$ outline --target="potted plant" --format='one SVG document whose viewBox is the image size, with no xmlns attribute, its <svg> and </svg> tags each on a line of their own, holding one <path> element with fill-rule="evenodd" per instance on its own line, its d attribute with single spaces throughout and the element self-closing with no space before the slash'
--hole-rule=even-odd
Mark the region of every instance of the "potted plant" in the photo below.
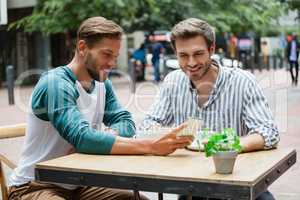
<svg viewBox="0 0 300 200">
<path fill-rule="evenodd" d="M 207 157 L 212 156 L 214 161 L 216 172 L 216 173 L 223 174 L 230 174 L 232 173 L 235 161 L 238 154 L 241 150 L 241 147 L 239 138 L 236 133 L 234 129 L 228 128 L 227 128 L 223 130 L 223 131 L 212 134 L 208 139 L 208 141 L 204 146 L 205 153 Z"/>
</svg>

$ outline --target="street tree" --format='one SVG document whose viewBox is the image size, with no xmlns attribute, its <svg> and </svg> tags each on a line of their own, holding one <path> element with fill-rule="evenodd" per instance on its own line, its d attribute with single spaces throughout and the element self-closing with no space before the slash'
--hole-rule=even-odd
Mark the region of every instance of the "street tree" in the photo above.
<svg viewBox="0 0 300 200">
<path fill-rule="evenodd" d="M 120 24 L 128 32 L 136 30 L 144 30 L 151 31 L 159 29 L 169 29 L 177 22 L 188 17 L 198 17 L 208 21 L 220 31 L 246 32 L 250 30 L 259 32 L 273 24 L 272 22 L 283 13 L 282 4 L 277 0 L 233 0 L 229 1 L 219 0 L 193 0 L 189 1 L 167 0 L 69 0 L 39 0 L 31 15 L 24 18 L 12 24 L 10 28 L 23 28 L 28 32 L 39 31 L 45 34 L 49 34 L 67 32 L 75 30 L 83 20 L 89 17 L 100 15 L 113 20 Z"/>
</svg>

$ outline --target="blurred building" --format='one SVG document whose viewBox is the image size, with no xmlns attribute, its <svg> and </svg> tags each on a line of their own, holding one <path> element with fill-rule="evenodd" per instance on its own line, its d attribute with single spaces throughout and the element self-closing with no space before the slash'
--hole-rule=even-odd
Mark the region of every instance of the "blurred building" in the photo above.
<svg viewBox="0 0 300 200">
<path fill-rule="evenodd" d="M 7 24 L 0 25 L 0 82 L 3 82 L 5 79 L 5 67 L 8 65 L 13 65 L 15 68 L 15 74 L 17 78 L 22 73 L 31 69 L 47 69 L 51 65 L 50 48 L 50 38 L 44 36 L 40 33 L 36 33 L 28 34 L 21 30 L 8 30 L 8 24 L 31 14 L 34 6 L 36 5 L 36 0 L 7 0 Z M 2 13 L 4 8 L 2 6 Z"/>
<path fill-rule="evenodd" d="M 0 0 L 0 75 L 0 86 L 6 80 L 5 69 L 7 65 L 13 65 L 15 69 L 15 77 L 16 79 L 29 70 L 35 69 L 39 69 L 38 72 L 49 69 L 49 68 L 65 64 L 70 61 L 74 53 L 76 37 L 76 31 L 68 34 L 60 33 L 62 34 L 53 34 L 49 36 L 44 36 L 41 32 L 27 33 L 22 30 L 8 30 L 8 24 L 31 14 L 35 5 L 37 4 L 37 0 Z M 122 43 L 118 60 L 118 68 L 126 72 L 128 67 L 127 46 L 127 37 L 125 34 L 122 39 Z M 1 16 L 6 14 L 3 9 L 7 12 L 7 21 L 5 24 L 1 24 Z M 34 75 L 28 78 L 28 83 L 32 83 L 38 76 L 34 77 Z M 3 8 L 4 3 L 6 8 L 7 9 Z"/>
</svg>

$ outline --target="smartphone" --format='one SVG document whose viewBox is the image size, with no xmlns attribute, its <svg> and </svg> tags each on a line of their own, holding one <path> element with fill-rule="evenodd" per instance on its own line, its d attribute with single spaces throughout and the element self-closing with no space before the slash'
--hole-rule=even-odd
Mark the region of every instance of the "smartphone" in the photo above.
<svg viewBox="0 0 300 200">
<path fill-rule="evenodd" d="M 197 134 L 197 131 L 201 129 L 201 120 L 192 118 L 189 118 L 186 122 L 187 124 L 188 125 L 177 133 L 177 136 L 194 136 L 194 138 Z"/>
</svg>

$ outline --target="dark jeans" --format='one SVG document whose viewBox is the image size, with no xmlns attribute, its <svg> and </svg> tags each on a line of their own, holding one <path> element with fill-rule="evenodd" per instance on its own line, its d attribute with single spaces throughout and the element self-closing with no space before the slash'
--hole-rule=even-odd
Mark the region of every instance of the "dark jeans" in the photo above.
<svg viewBox="0 0 300 200">
<path fill-rule="evenodd" d="M 268 191 L 267 191 L 263 193 L 257 198 L 255 199 L 257 200 L 275 200 L 275 199 L 272 194 Z M 192 199 L 193 200 L 220 200 L 222 199 L 209 198 L 197 197 L 193 196 Z M 181 195 L 178 200 L 187 200 L 187 196 Z"/>
<path fill-rule="evenodd" d="M 292 81 L 296 86 L 298 82 L 298 77 L 299 65 L 298 61 L 289 61 L 290 65 L 290 70 Z M 293 70 L 295 67 L 295 73 L 294 75 L 294 70 Z"/>
<path fill-rule="evenodd" d="M 160 68 L 159 70 L 160 59 L 152 59 L 152 63 L 154 68 L 154 80 L 157 82 L 161 81 L 160 80 Z"/>
</svg>

